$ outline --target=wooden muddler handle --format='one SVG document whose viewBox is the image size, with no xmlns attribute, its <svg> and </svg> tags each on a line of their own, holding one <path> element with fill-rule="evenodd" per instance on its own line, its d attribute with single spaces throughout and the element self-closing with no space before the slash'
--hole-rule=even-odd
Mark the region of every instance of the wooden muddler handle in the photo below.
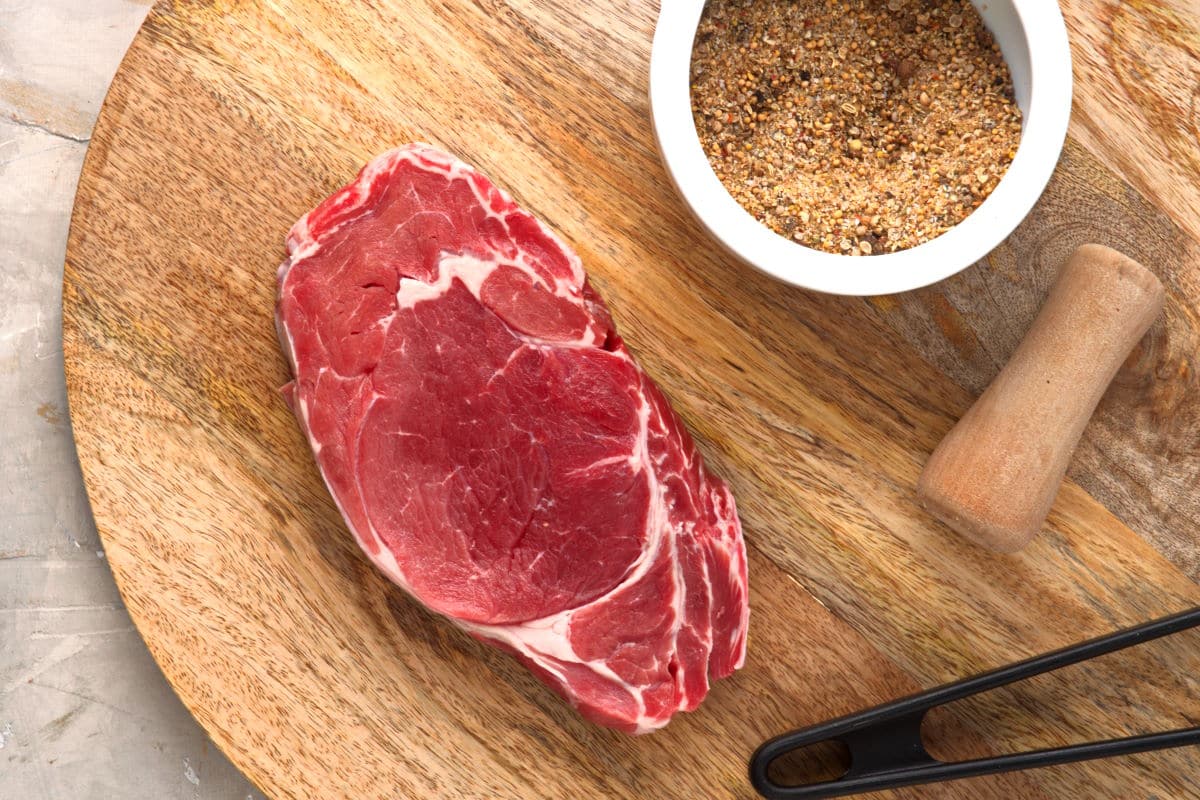
<svg viewBox="0 0 1200 800">
<path fill-rule="evenodd" d="M 1008 363 L 932 454 L 919 479 L 918 494 L 924 506 L 964 536 L 985 547 L 1004 552 L 1018 551 L 1040 531 L 1082 432 L 1117 370 L 1160 312 L 1165 294 L 1161 282 L 1140 264 L 1110 248 L 1091 244 L 1078 247 L 1062 270 L 1042 310 Z"/>
</svg>

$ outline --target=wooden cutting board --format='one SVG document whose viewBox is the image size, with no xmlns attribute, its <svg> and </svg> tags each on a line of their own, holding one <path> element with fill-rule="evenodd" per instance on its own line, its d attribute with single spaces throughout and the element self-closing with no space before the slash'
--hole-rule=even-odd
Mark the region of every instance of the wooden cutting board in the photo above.
<svg viewBox="0 0 1200 800">
<path fill-rule="evenodd" d="M 771 282 L 722 254 L 681 205 L 657 159 L 648 116 L 646 74 L 656 4 L 536 0 L 176 2 L 156 6 L 113 83 L 81 176 L 64 280 L 65 345 L 72 417 L 91 501 L 113 570 L 139 628 L 177 692 L 234 762 L 272 797 L 751 798 L 744 760 L 764 737 L 1200 602 L 1197 477 L 1200 473 L 1200 245 L 1196 84 L 1200 79 L 1198 19 L 1187 0 L 1165 5 L 1067 1 L 1079 85 L 1073 130 L 1059 170 L 1032 218 L 984 262 L 944 284 L 897 298 L 824 297 Z M 368 564 L 347 533 L 277 388 L 288 377 L 272 329 L 275 272 L 288 226 L 379 151 L 412 139 L 430 140 L 474 163 L 574 244 L 644 366 L 659 380 L 739 499 L 749 546 L 753 610 L 749 662 L 735 678 L 719 683 L 704 706 L 651 736 L 632 738 L 588 725 L 516 663 L 425 612 Z M 999 556 L 969 546 L 917 509 L 912 489 L 925 457 L 1016 346 L 1067 253 L 1084 240 L 1110 243 L 1149 264 L 1169 288 L 1168 310 L 1119 375 L 1084 440 L 1043 535 L 1021 555 Z M 1176 727 L 1200 720 L 1200 637 L 1189 633 L 957 707 L 933 721 L 930 747 L 949 758 Z M 898 793 L 910 797 L 1200 797 L 1200 754 L 1195 748 Z"/>
</svg>

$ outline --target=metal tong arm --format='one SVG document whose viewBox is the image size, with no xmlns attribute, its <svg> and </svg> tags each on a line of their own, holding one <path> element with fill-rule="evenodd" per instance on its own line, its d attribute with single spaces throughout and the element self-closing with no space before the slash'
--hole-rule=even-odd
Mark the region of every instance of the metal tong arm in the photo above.
<svg viewBox="0 0 1200 800">
<path fill-rule="evenodd" d="M 1200 607 L 1195 608 L 945 685 L 870 709 L 771 739 L 758 748 L 750 760 L 750 779 L 756 790 L 768 800 L 811 800 L 1074 762 L 1161 749 L 1200 744 L 1200 726 L 1172 731 L 958 762 L 944 762 L 933 758 L 925 749 L 920 734 L 921 722 L 932 708 L 1077 663 L 1199 626 Z M 850 769 L 839 779 L 800 785 L 779 785 L 767 776 L 770 764 L 785 753 L 826 741 L 841 741 L 850 751 Z"/>
</svg>

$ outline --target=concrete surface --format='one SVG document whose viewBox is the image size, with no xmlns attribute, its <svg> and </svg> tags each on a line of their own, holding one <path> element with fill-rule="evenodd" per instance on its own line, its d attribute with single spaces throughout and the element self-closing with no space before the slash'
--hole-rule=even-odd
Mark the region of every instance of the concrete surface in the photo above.
<svg viewBox="0 0 1200 800">
<path fill-rule="evenodd" d="M 93 524 L 78 469 L 67 414 L 61 350 L 61 276 L 72 200 L 87 142 L 106 87 L 147 10 L 150 0 L 0 0 L 0 800 L 257 800 L 262 797 L 215 748 L 170 689 L 123 609 Z"/>
</svg>

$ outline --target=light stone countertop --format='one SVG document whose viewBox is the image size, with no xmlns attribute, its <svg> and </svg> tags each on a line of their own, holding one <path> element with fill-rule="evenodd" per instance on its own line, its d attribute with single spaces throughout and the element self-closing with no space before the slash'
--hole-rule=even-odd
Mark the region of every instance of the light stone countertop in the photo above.
<svg viewBox="0 0 1200 800">
<path fill-rule="evenodd" d="M 61 347 L 61 278 L 72 201 L 89 136 L 107 86 L 150 4 L 149 0 L 0 0 L 0 420 L 0 702 L 0 800 L 258 800 L 262 796 L 217 750 L 170 689 L 124 610 L 96 533 L 79 473 L 67 415 Z"/>
</svg>

